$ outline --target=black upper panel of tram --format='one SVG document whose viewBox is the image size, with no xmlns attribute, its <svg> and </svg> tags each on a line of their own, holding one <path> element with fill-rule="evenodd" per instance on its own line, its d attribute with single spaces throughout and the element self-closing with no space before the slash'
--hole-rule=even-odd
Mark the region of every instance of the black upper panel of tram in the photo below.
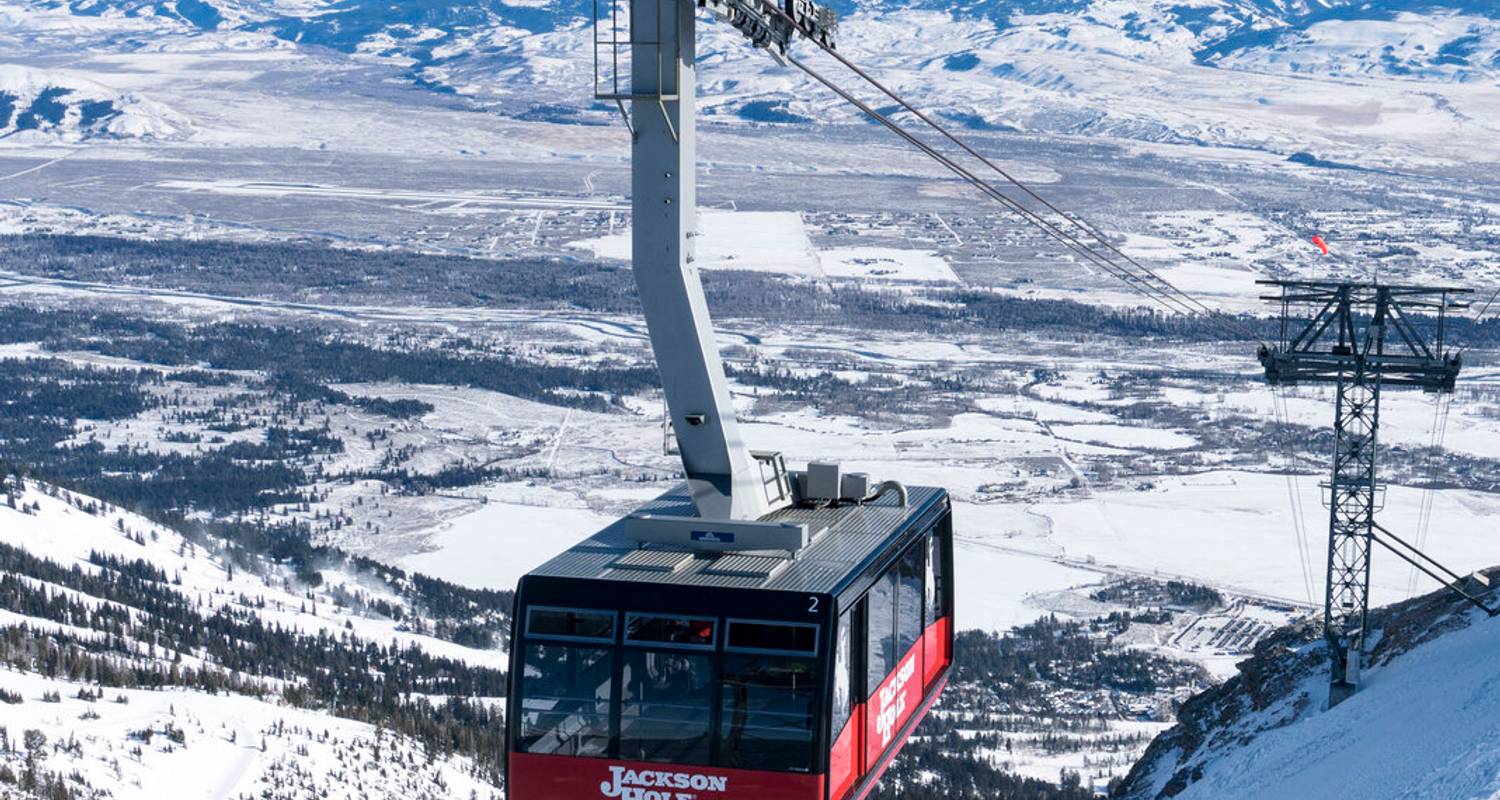
<svg viewBox="0 0 1500 800">
<path fill-rule="evenodd" d="M 909 504 L 903 507 L 891 494 L 869 503 L 821 508 L 787 508 L 765 518 L 769 522 L 806 522 L 813 531 L 824 530 L 795 555 L 773 551 L 703 552 L 647 547 L 626 535 L 623 518 L 532 571 L 531 576 L 734 589 L 766 589 L 811 594 L 839 594 L 860 575 L 869 561 L 887 550 L 892 540 L 914 529 L 923 531 L 949 508 L 946 490 L 933 487 L 908 487 Z M 692 517 L 696 512 L 684 483 L 639 508 L 639 514 Z"/>
</svg>

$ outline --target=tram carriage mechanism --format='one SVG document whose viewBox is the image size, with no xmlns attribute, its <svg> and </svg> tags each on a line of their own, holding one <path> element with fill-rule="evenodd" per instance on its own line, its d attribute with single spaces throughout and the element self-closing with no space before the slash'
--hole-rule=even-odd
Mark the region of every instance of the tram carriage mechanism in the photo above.
<svg viewBox="0 0 1500 800">
<path fill-rule="evenodd" d="M 784 53 L 794 34 L 831 49 L 836 17 L 810 0 L 611 0 L 607 14 L 596 12 L 595 97 L 618 103 L 632 138 L 632 266 L 686 481 L 523 577 L 517 589 L 510 655 L 507 786 L 511 800 L 849 800 L 867 795 L 948 680 L 953 644 L 952 515 L 945 490 L 877 482 L 827 462 L 790 472 L 781 454 L 750 451 L 743 442 L 693 257 L 695 218 L 694 32 L 700 3 L 740 29 L 754 44 Z"/>
</svg>

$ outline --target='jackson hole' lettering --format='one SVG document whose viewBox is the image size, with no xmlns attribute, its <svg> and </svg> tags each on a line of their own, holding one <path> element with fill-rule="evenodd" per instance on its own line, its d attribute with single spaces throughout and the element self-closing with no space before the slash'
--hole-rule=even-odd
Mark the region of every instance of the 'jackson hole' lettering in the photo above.
<svg viewBox="0 0 1500 800">
<path fill-rule="evenodd" d="M 877 732 L 881 739 L 881 747 L 889 745 L 893 737 L 895 727 L 907 710 L 908 699 L 906 689 L 915 673 L 915 656 L 906 659 L 899 667 L 892 681 L 879 690 L 878 715 L 876 721 Z"/>
<path fill-rule="evenodd" d="M 610 779 L 599 784 L 602 797 L 624 800 L 697 800 L 700 792 L 722 793 L 727 791 L 728 777 L 658 770 L 634 770 L 619 766 L 610 766 Z"/>
</svg>

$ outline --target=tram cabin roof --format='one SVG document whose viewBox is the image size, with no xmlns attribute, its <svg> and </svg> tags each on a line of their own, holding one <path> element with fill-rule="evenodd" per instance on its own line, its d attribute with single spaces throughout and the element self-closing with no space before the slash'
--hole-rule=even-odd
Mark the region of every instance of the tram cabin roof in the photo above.
<svg viewBox="0 0 1500 800">
<path fill-rule="evenodd" d="M 897 498 L 889 494 L 870 502 L 817 508 L 791 507 L 766 516 L 765 522 L 806 523 L 815 535 L 800 551 L 707 551 L 657 545 L 645 545 L 627 535 L 624 517 L 532 571 L 528 577 L 587 579 L 687 586 L 775 590 L 804 593 L 837 594 L 896 539 L 911 529 L 929 527 L 950 507 L 946 491 L 935 487 L 908 487 L 908 504 L 903 507 Z M 685 482 L 638 508 L 636 515 L 691 517 L 697 515 Z"/>
</svg>

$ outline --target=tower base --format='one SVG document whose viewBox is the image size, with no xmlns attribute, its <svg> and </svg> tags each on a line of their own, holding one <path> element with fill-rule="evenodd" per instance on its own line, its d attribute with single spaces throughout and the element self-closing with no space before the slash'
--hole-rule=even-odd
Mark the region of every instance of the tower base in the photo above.
<svg viewBox="0 0 1500 800">
<path fill-rule="evenodd" d="M 1334 681 L 1330 683 L 1327 708 L 1331 709 L 1354 695 L 1357 690 L 1357 686 L 1352 683 L 1344 681 Z"/>
</svg>

